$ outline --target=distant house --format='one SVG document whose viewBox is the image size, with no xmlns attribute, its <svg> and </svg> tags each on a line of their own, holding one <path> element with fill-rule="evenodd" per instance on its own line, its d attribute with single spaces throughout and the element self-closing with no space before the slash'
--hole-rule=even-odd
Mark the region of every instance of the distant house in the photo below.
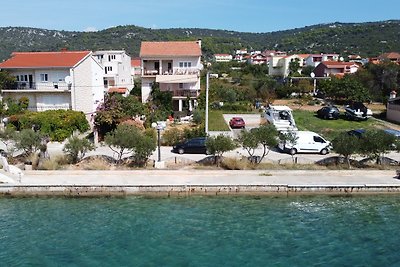
<svg viewBox="0 0 400 267">
<path fill-rule="evenodd" d="M 249 56 L 251 57 L 248 60 L 249 63 L 255 65 L 267 64 L 268 60 L 266 56 L 264 54 L 260 53 L 255 53 Z"/>
<path fill-rule="evenodd" d="M 232 55 L 228 54 L 214 54 L 214 61 L 217 62 L 228 62 L 232 61 L 233 58 Z"/>
<path fill-rule="evenodd" d="M 174 111 L 181 111 L 190 110 L 197 105 L 197 98 L 200 92 L 200 70 L 202 69 L 201 58 L 201 40 L 196 41 L 180 41 L 158 42 L 141 42 L 140 54 L 142 69 L 142 101 L 145 102 L 149 101 L 153 83 L 159 83 L 160 91 L 170 91 L 172 94 Z"/>
<path fill-rule="evenodd" d="M 389 60 L 390 61 L 395 63 L 399 63 L 400 65 L 400 53 L 396 52 L 388 52 L 390 53 L 385 53 L 381 55 L 378 57 L 379 61 Z"/>
<path fill-rule="evenodd" d="M 141 59 L 139 58 L 134 58 L 132 59 L 131 60 L 131 74 L 134 79 L 141 76 Z"/>
<path fill-rule="evenodd" d="M 104 69 L 103 78 L 104 89 L 105 93 L 118 92 L 123 94 L 128 95 L 130 91 L 133 87 L 133 80 L 131 74 L 131 58 L 125 51 L 113 50 L 108 51 L 99 51 L 93 52 L 93 56 L 97 61 Z"/>
<path fill-rule="evenodd" d="M 339 55 L 337 54 L 309 54 L 305 59 L 305 65 L 308 66 L 317 67 L 321 62 L 326 61 L 339 61 Z"/>
<path fill-rule="evenodd" d="M 275 76 L 286 77 L 289 75 L 289 68 L 290 62 L 297 60 L 299 61 L 299 64 L 301 68 L 303 65 L 303 57 L 302 57 L 298 55 L 290 55 L 288 56 L 272 56 L 268 62 L 269 66 L 269 75 Z"/>
<path fill-rule="evenodd" d="M 340 77 L 346 74 L 351 74 L 357 72 L 359 68 L 359 65 L 358 65 L 353 62 L 343 62 L 327 61 L 323 61 L 314 69 L 314 73 L 316 77 L 322 77 L 335 76 Z"/>
<path fill-rule="evenodd" d="M 24 96 L 29 98 L 29 110 L 40 111 L 59 109 L 70 109 L 84 112 L 88 119 L 96 109 L 99 103 L 103 101 L 104 97 L 104 92 L 103 69 L 99 62 L 92 57 L 92 52 L 88 51 L 62 51 L 60 52 L 14 52 L 10 59 L 0 63 L 0 69 L 7 70 L 16 78 L 16 82 L 13 86 L 2 90 L 2 98 L 9 97 L 18 99 Z"/>
</svg>

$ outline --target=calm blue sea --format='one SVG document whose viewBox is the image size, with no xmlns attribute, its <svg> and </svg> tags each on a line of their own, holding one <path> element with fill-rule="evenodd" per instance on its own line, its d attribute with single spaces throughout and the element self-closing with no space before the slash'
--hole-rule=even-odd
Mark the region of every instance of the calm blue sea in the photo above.
<svg viewBox="0 0 400 267">
<path fill-rule="evenodd" d="M 327 196 L 309 197 L 210 197 L 164 198 L 129 197 L 123 198 L 18 198 L 14 199 L 0 198 L 0 266 L 7 266 L 400 266 L 400 196 L 387 196 L 349 197 L 331 197 Z"/>
</svg>

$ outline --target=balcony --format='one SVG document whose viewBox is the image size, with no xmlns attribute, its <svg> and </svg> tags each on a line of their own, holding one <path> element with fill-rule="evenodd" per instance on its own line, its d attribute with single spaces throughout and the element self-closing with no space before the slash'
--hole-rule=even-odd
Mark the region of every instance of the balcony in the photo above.
<svg viewBox="0 0 400 267">
<path fill-rule="evenodd" d="M 7 88 L 2 90 L 4 92 L 22 91 L 27 92 L 55 92 L 66 91 L 70 91 L 72 85 L 64 82 L 43 82 L 39 83 L 29 82 L 15 82 L 15 83 Z"/>
<path fill-rule="evenodd" d="M 178 90 L 172 91 L 172 94 L 173 98 L 189 97 L 193 98 L 197 98 L 199 94 L 199 90 L 192 90 L 184 89 L 182 90 Z"/>
<path fill-rule="evenodd" d="M 144 68 L 142 74 L 142 76 L 148 76 L 167 75 L 195 75 L 199 76 L 201 74 L 200 73 L 199 69 L 195 68 L 177 68 L 166 70 L 152 69 L 148 69 Z"/>
<path fill-rule="evenodd" d="M 63 103 L 65 104 L 54 105 L 56 104 L 45 104 L 33 106 L 29 106 L 28 109 L 28 110 L 33 111 L 39 111 L 56 110 L 71 110 L 72 108 L 71 104 L 67 103 Z"/>
</svg>

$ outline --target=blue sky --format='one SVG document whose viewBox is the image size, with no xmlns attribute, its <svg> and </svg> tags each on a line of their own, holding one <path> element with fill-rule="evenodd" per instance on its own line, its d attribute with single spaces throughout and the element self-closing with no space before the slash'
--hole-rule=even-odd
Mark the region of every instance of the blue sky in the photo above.
<svg viewBox="0 0 400 267">
<path fill-rule="evenodd" d="M 106 1 L 102 0 L 22 0 L 16 1 L 0 0 L 1 11 L 0 20 L 0 27 L 13 26 L 21 26 L 60 30 L 80 31 L 91 30 L 100 30 L 120 25 L 135 25 L 150 28 L 187 28 L 185 27 L 220 29 L 247 32 L 269 32 L 297 28 L 321 23 L 342 22 L 366 22 L 393 19 L 399 19 L 400 0 L 338 0 L 334 1 L 308 0 L 255 0 L 251 1 L 221 0 L 113 0 Z"/>
</svg>

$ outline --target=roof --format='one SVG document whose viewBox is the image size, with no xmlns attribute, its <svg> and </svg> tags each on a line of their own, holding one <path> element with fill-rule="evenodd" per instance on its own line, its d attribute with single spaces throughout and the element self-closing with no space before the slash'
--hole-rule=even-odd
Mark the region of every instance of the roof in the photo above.
<svg viewBox="0 0 400 267">
<path fill-rule="evenodd" d="M 228 57 L 232 55 L 228 54 L 214 54 L 214 56 L 224 56 Z"/>
<path fill-rule="evenodd" d="M 400 54 L 396 52 L 388 52 L 390 53 L 385 53 L 379 56 L 379 58 L 395 59 L 399 59 L 400 58 Z"/>
<path fill-rule="evenodd" d="M 0 64 L 0 68 L 4 69 L 25 68 L 69 68 L 73 67 L 86 57 L 92 52 L 89 51 L 62 51 L 58 52 L 16 52 L 12 53 L 11 58 L 1 63 Z"/>
<path fill-rule="evenodd" d="M 122 94 L 126 93 L 127 89 L 128 88 L 122 87 L 111 87 L 110 89 L 109 87 L 108 93 L 118 93 Z"/>
<path fill-rule="evenodd" d="M 168 42 L 141 42 L 140 57 L 147 57 L 168 56 L 202 56 L 200 44 L 196 41 L 170 41 Z"/>
<path fill-rule="evenodd" d="M 347 66 L 357 66 L 358 68 L 358 65 L 353 62 L 345 62 L 329 61 L 323 61 L 322 63 L 328 68 L 343 68 Z"/>
<path fill-rule="evenodd" d="M 136 67 L 140 67 L 141 65 L 141 59 L 139 58 L 133 58 L 135 59 L 131 59 L 131 66 Z"/>
</svg>

